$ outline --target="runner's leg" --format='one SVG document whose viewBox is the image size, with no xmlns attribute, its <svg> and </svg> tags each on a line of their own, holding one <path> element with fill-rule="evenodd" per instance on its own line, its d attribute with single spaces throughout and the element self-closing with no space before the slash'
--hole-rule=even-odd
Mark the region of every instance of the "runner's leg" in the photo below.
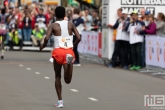
<svg viewBox="0 0 165 110">
<path fill-rule="evenodd" d="M 63 66 L 64 70 L 64 79 L 66 84 L 69 84 L 71 82 L 73 69 L 73 64 L 69 64 L 68 66 L 68 64 L 64 64 Z"/>
<path fill-rule="evenodd" d="M 62 100 L 62 94 L 61 96 L 62 91 L 61 78 L 61 69 L 62 65 L 57 63 L 55 59 L 54 60 L 53 64 L 54 64 L 55 78 L 55 88 L 57 93 L 58 99 L 58 100 Z"/>
</svg>

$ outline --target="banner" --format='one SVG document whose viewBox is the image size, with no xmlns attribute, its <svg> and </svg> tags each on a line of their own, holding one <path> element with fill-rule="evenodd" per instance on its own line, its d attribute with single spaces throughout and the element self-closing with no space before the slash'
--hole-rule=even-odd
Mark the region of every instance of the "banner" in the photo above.
<svg viewBox="0 0 165 110">
<path fill-rule="evenodd" d="M 165 39 L 164 37 L 160 37 L 155 35 L 156 36 L 147 35 L 146 38 L 146 64 L 149 65 L 160 67 L 165 68 Z"/>
<path fill-rule="evenodd" d="M 81 53 L 95 55 L 100 57 L 102 56 L 101 53 L 102 47 L 101 43 L 102 43 L 101 33 L 95 32 L 87 32 L 86 31 L 82 32 L 82 34 L 81 41 L 78 46 L 78 51 Z"/>
</svg>

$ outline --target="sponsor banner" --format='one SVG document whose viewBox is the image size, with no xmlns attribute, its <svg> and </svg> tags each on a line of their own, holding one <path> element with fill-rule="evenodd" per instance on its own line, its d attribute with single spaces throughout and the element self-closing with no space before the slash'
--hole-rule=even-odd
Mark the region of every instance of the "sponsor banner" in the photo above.
<svg viewBox="0 0 165 110">
<path fill-rule="evenodd" d="M 155 36 L 147 35 L 146 38 L 146 64 L 149 65 L 160 67 L 165 68 L 165 38 L 157 36 Z"/>
<path fill-rule="evenodd" d="M 101 34 L 102 33 L 92 32 L 84 32 L 86 31 L 82 32 L 82 36 L 81 41 L 78 46 L 78 50 L 80 53 L 87 54 L 95 55 L 100 57 L 102 56 L 101 49 L 102 51 L 101 39 L 102 41 Z"/>
</svg>

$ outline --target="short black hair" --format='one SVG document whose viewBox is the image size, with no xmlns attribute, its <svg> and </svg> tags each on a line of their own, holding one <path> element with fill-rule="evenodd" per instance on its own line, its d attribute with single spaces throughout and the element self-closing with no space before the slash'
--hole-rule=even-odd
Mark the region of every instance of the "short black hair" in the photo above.
<svg viewBox="0 0 165 110">
<path fill-rule="evenodd" d="M 75 8 L 74 10 L 74 14 L 80 14 L 80 9 L 79 8 Z"/>
<path fill-rule="evenodd" d="M 6 9 L 4 8 L 3 9 L 2 7 L 1 12 L 3 16 L 6 12 Z"/>
<path fill-rule="evenodd" d="M 55 14 L 57 18 L 64 18 L 65 16 L 65 12 L 66 14 L 65 9 L 63 6 L 57 6 L 55 10 Z"/>
</svg>

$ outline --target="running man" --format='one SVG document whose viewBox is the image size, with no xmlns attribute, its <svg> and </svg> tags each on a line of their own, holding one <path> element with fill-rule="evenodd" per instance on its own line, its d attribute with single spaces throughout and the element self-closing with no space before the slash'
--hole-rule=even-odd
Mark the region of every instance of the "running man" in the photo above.
<svg viewBox="0 0 165 110">
<path fill-rule="evenodd" d="M 64 77 L 65 83 L 69 84 L 71 81 L 72 77 L 73 65 L 75 58 L 74 52 L 73 51 L 73 47 L 77 45 L 80 41 L 81 40 L 80 35 L 77 30 L 74 24 L 69 21 L 64 20 L 65 14 L 65 8 L 61 6 L 57 6 L 55 10 L 56 22 L 52 24 L 48 27 L 47 34 L 44 40 L 44 44 L 40 46 L 40 50 L 41 52 L 43 48 L 46 47 L 47 43 L 49 39 L 52 35 L 53 33 L 54 41 L 54 49 L 52 52 L 52 57 L 54 60 L 53 62 L 55 74 L 55 87 L 57 94 L 58 98 L 58 102 L 56 105 L 56 107 L 62 108 L 63 106 L 62 94 L 61 75 L 61 69 L 63 65 L 64 71 Z M 77 39 L 73 45 L 73 36 L 72 32 L 73 33 L 76 35 Z"/>
</svg>

